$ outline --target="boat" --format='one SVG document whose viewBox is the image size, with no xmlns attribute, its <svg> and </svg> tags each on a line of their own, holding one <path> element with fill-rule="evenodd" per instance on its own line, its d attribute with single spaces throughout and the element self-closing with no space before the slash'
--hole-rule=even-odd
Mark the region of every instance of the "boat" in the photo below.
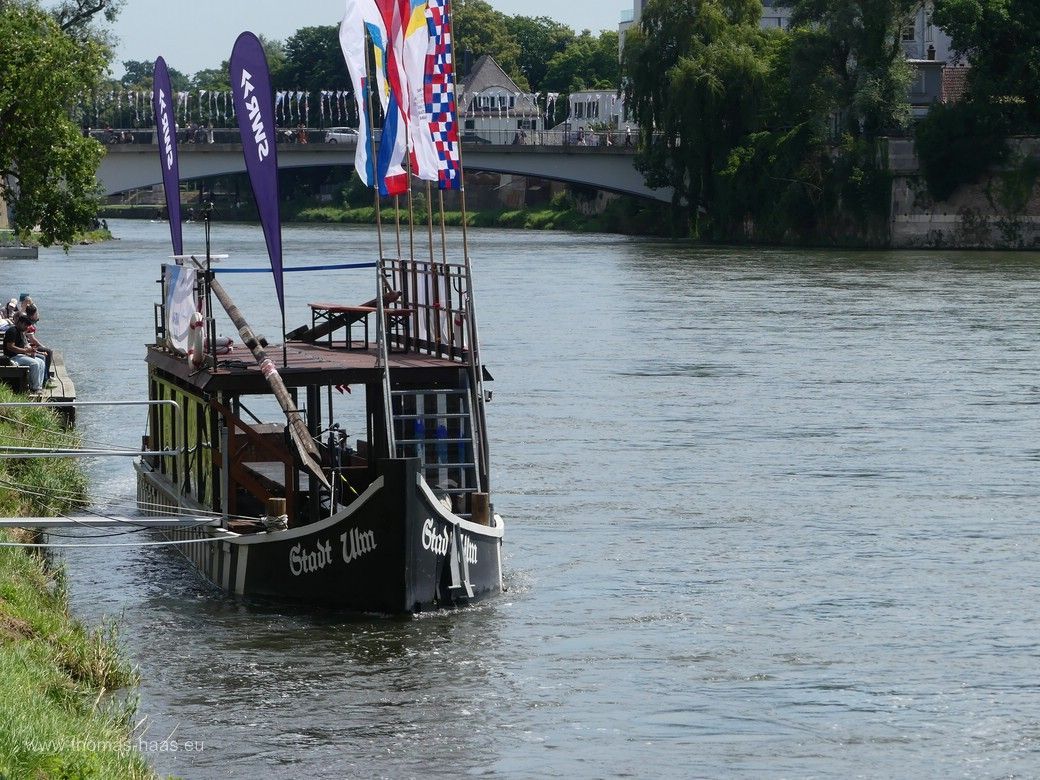
<svg viewBox="0 0 1040 780">
<path fill-rule="evenodd" d="M 287 332 L 281 285 L 281 239 L 277 213 L 277 147 L 267 140 L 274 123 L 265 57 L 257 37 L 243 32 L 233 50 L 230 65 L 246 162 L 261 218 L 282 314 L 282 344 L 271 344 L 255 333 L 235 304 L 210 251 L 210 223 L 206 218 L 206 252 L 188 256 L 182 253 L 171 94 L 164 60 L 156 60 L 154 103 L 175 260 L 162 266 L 154 337 L 146 352 L 150 414 L 136 466 L 139 509 L 145 514 L 197 517 L 199 522 L 165 525 L 162 531 L 211 582 L 230 593 L 350 611 L 405 614 L 474 603 L 502 591 L 503 521 L 492 506 L 486 408 L 491 378 L 481 360 L 465 229 L 460 260 L 449 263 L 442 222 L 440 252 L 434 252 L 431 220 L 428 255 L 389 256 L 379 223 L 379 253 L 369 264 L 375 277 L 350 300 L 312 301 L 301 325 Z M 226 352 L 228 340 L 217 337 L 214 298 L 231 318 L 248 353 Z M 456 188 L 461 181 L 461 161 L 446 182 Z M 369 184 L 375 177 L 375 159 L 370 157 Z"/>
<path fill-rule="evenodd" d="M 285 365 L 277 370 L 290 393 L 303 399 L 301 415 L 318 451 L 318 462 L 328 486 L 307 469 L 291 443 L 285 419 L 263 420 L 252 411 L 274 395 L 263 368 L 251 359 L 210 354 L 199 369 L 171 347 L 161 324 L 168 321 L 169 265 L 164 268 L 155 342 L 147 346 L 148 397 L 154 401 L 142 447 L 146 453 L 136 463 L 139 507 L 148 514 L 214 516 L 215 522 L 165 531 L 208 579 L 230 593 L 294 600 L 317 606 L 385 613 L 409 613 L 477 601 L 502 590 L 501 552 L 504 523 L 490 505 L 484 383 L 492 379 L 478 360 L 469 283 L 464 265 L 393 259 L 378 262 L 385 282 L 383 328 L 372 325 L 380 300 L 356 306 L 311 303 L 311 322 L 297 329 L 284 345 Z M 199 273 L 199 293 L 204 299 L 215 274 Z M 444 299 L 421 294 L 439 281 Z M 270 345 L 273 356 L 283 352 L 283 345 Z"/>
</svg>

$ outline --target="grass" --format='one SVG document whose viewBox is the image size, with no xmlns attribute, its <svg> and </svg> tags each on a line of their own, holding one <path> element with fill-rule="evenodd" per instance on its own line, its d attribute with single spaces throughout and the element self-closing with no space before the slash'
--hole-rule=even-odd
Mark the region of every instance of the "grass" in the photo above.
<svg viewBox="0 0 1040 780">
<path fill-rule="evenodd" d="M 0 778 L 144 778 L 154 776 L 131 739 L 136 700 L 131 692 L 138 682 L 136 672 L 120 657 L 114 624 L 109 621 L 90 631 L 70 614 L 63 570 L 49 565 L 41 554 L 22 548 L 0 547 Z M 0 516 L 47 515 L 69 511 L 86 497 L 86 479 L 71 459 L 35 459 L 31 460 L 0 460 Z M 23 446 L 68 445 L 74 436 L 62 431 L 58 418 L 47 409 L 39 408 L 0 408 L 0 444 Z M 0 541 L 31 541 L 27 532 L 0 531 Z M 18 399 L 9 389 L 0 385 L 0 402 Z"/>
</svg>

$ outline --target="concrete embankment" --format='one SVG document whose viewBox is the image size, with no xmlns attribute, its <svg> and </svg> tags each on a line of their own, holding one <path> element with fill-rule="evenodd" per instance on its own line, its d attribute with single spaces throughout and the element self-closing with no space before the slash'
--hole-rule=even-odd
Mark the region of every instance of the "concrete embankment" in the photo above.
<svg viewBox="0 0 1040 780">
<path fill-rule="evenodd" d="M 928 195 L 912 140 L 889 139 L 889 169 L 892 175 L 890 242 L 891 248 L 1040 249 L 1040 187 L 1022 163 L 1040 156 L 1040 138 L 1009 139 L 1010 154 L 1008 162 L 1001 168 L 989 171 L 976 183 L 959 186 L 946 201 L 936 201 Z"/>
</svg>

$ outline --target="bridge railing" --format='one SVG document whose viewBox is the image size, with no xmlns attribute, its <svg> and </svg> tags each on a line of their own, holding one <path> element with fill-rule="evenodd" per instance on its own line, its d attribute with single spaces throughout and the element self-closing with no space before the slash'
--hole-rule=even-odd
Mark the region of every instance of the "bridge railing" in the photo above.
<svg viewBox="0 0 1040 780">
<path fill-rule="evenodd" d="M 497 130 L 466 130 L 460 136 L 464 145 L 561 147 L 627 147 L 634 151 L 636 139 L 634 134 L 623 131 L 588 131 L 582 126 L 564 130 L 550 130 L 540 131 L 507 129 Z M 279 128 L 275 131 L 279 145 L 336 143 L 352 147 L 356 145 L 356 136 L 321 128 Z M 241 138 L 238 128 L 178 128 L 178 145 L 239 144 Z M 105 145 L 120 145 L 129 144 L 156 145 L 157 141 L 154 128 L 146 129 L 89 129 L 89 135 Z"/>
</svg>

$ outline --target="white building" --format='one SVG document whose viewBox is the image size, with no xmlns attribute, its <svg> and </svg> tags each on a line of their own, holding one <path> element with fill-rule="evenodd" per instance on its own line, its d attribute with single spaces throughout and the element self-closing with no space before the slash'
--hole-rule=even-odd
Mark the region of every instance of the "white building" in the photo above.
<svg viewBox="0 0 1040 780">
<path fill-rule="evenodd" d="M 543 130 L 543 121 L 536 94 L 523 92 L 489 55 L 482 55 L 458 85 L 458 111 L 462 129 L 462 140 L 473 142 L 510 143 L 524 135 Z"/>
</svg>

